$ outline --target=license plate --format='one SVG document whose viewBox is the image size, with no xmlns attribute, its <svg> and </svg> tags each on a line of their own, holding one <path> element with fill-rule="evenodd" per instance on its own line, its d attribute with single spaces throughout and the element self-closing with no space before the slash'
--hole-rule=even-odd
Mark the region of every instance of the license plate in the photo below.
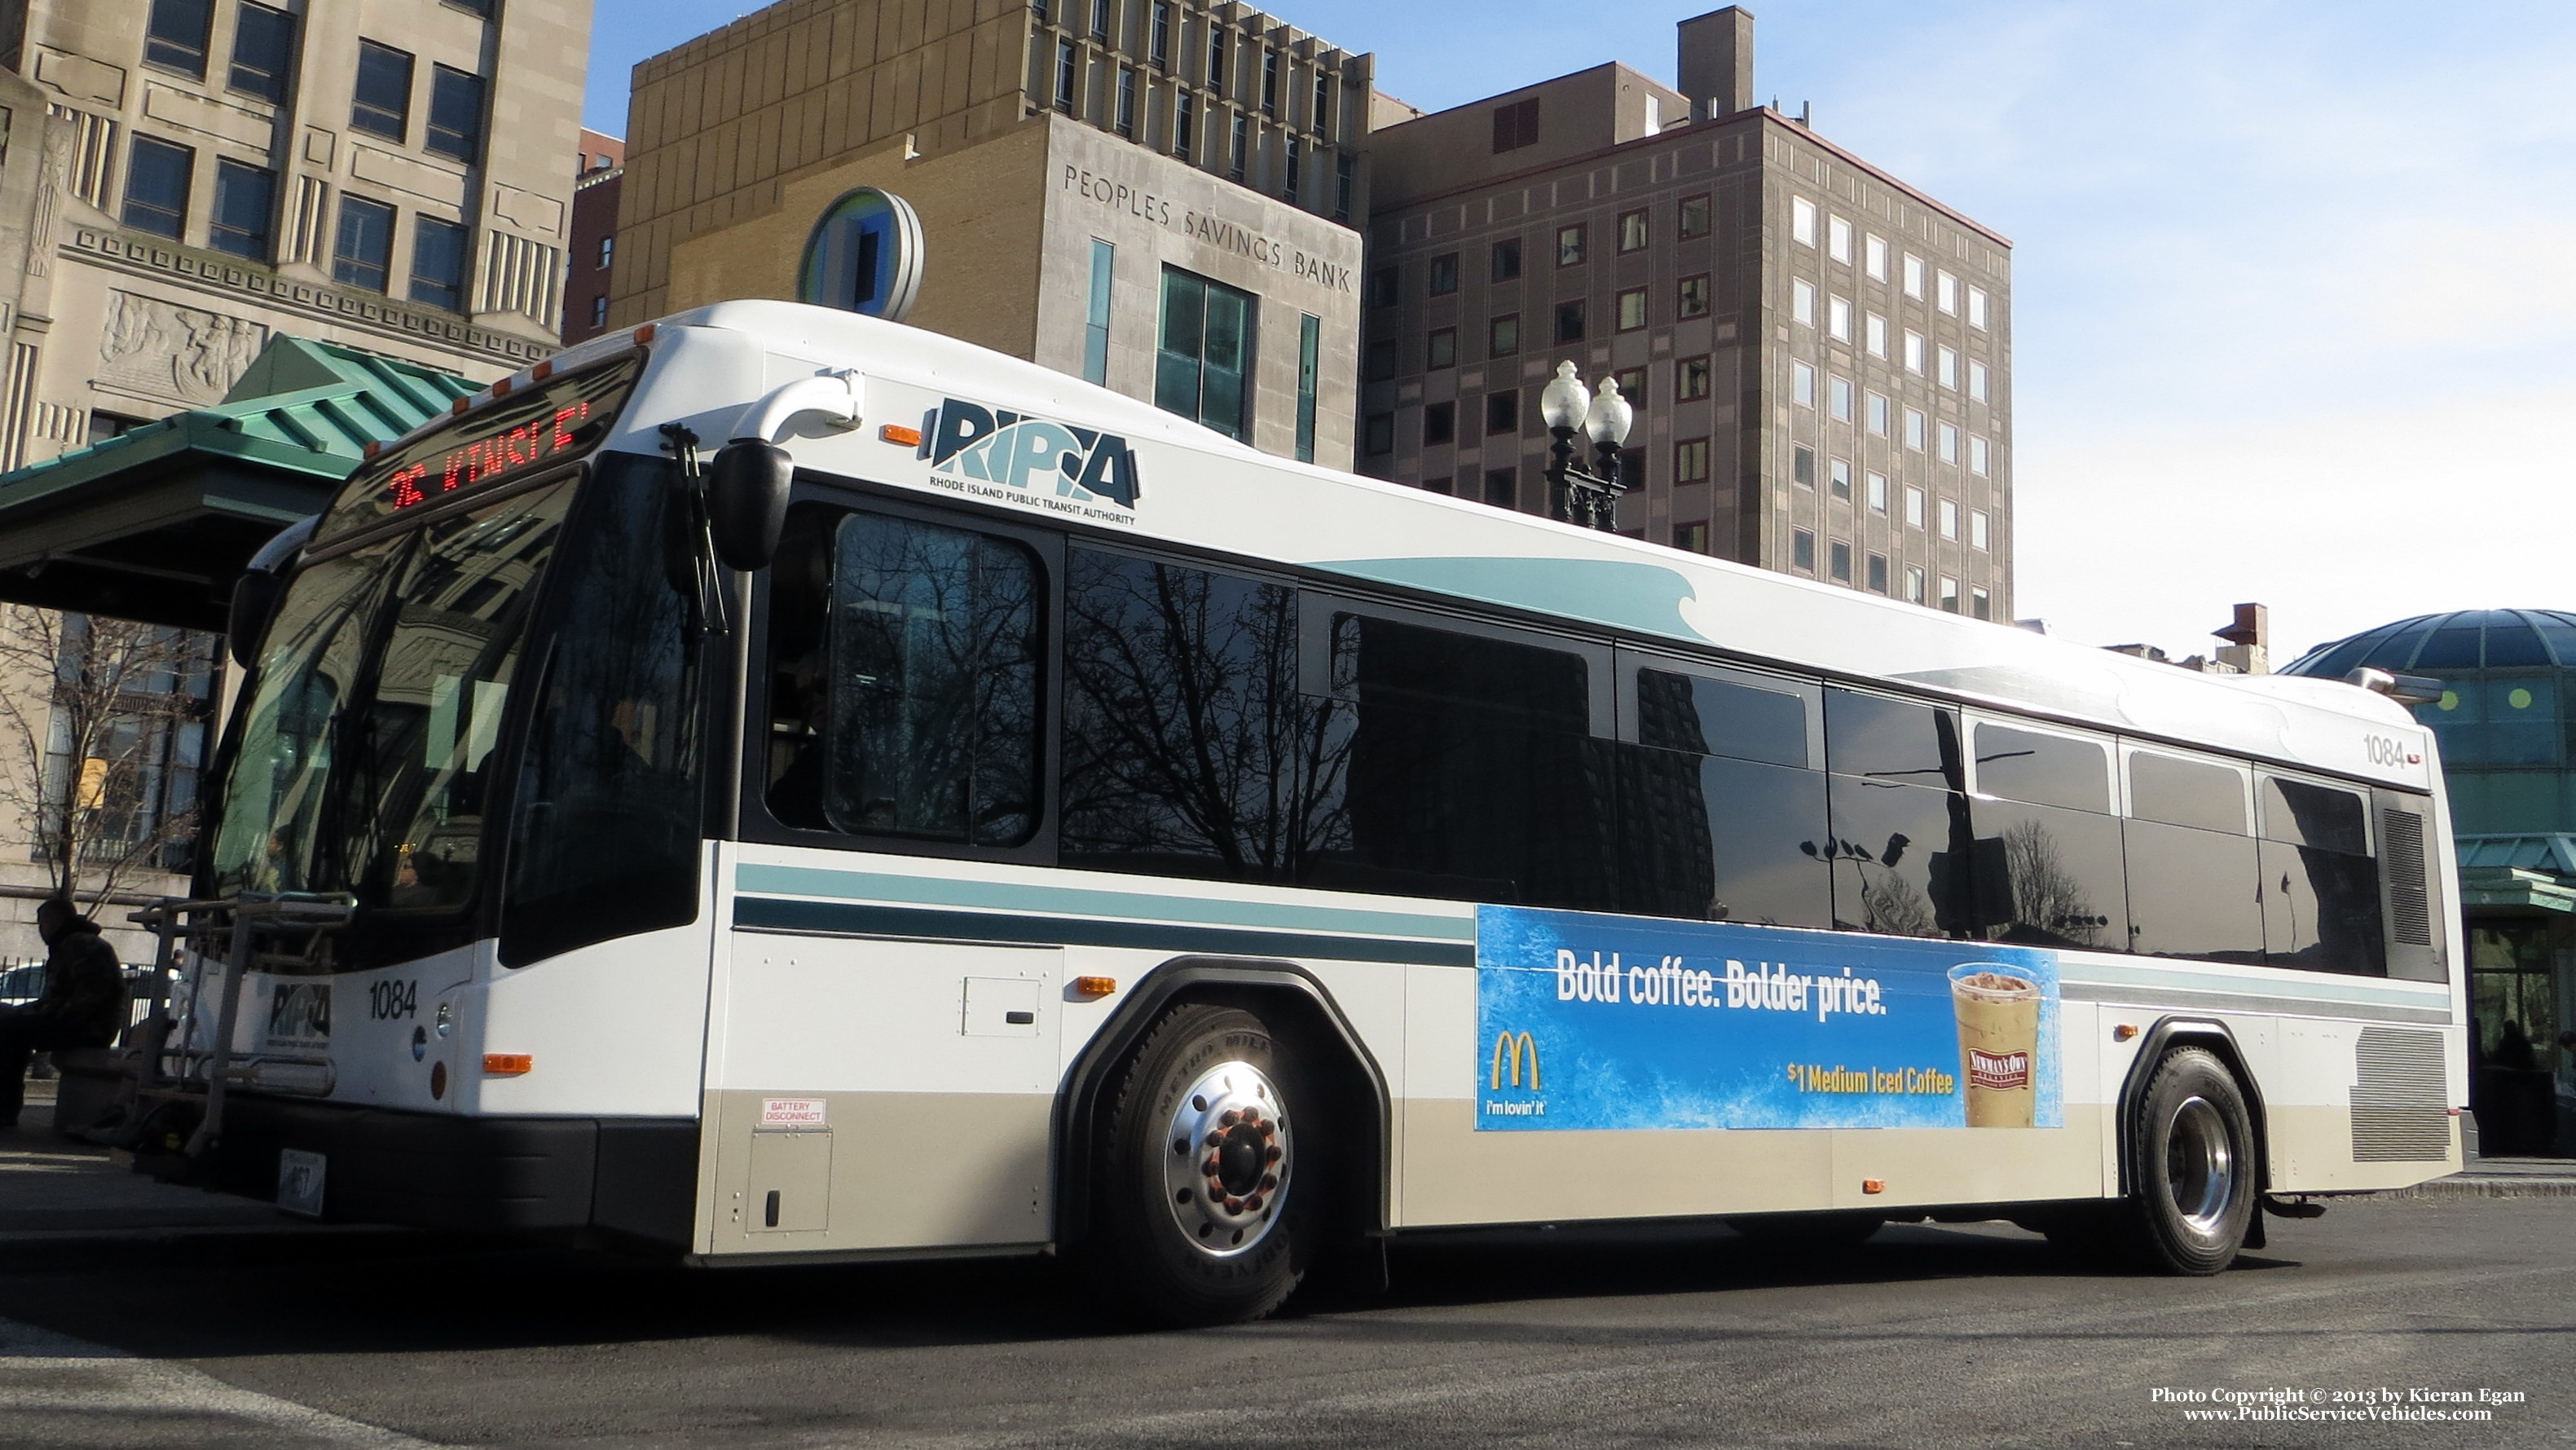
<svg viewBox="0 0 2576 1450">
<path fill-rule="evenodd" d="M 283 1149 L 280 1156 L 276 1197 L 277 1207 L 286 1212 L 319 1219 L 323 1212 L 327 1161 L 325 1154 L 295 1149 Z"/>
</svg>

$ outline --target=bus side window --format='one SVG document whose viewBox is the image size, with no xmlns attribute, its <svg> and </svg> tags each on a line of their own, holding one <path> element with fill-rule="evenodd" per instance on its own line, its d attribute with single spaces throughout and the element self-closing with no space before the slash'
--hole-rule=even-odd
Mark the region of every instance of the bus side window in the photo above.
<svg viewBox="0 0 2576 1450">
<path fill-rule="evenodd" d="M 1980 722 L 1974 726 L 1975 797 L 1972 808 L 1982 867 L 2001 879 L 1981 882 L 1980 899 L 1991 904 L 1979 924 L 1990 939 L 2044 946 L 2123 950 L 2130 935 L 2122 852 L 2122 827 L 2111 810 L 2109 750 L 2106 743 Z"/>
<path fill-rule="evenodd" d="M 1998 912 L 1980 908 L 1974 835 L 1964 785 L 1964 763 L 1955 711 L 1830 688 L 1824 692 L 1831 834 L 1822 851 L 1833 865 L 1833 922 L 1841 929 L 1917 937 L 1966 937 Z"/>
<path fill-rule="evenodd" d="M 1299 722 L 1308 714 L 1297 695 L 1297 597 L 1295 589 L 1165 563 L 1077 548 L 1068 552 L 1060 858 L 1063 865 L 1184 876 L 1286 882 L 1312 819 L 1299 785 Z"/>
<path fill-rule="evenodd" d="M 2380 976 L 2387 972 L 2377 863 L 2369 847 L 2367 801 L 2358 791 L 2267 774 L 2259 776 L 2260 852 L 2266 962 L 2272 965 Z"/>
<path fill-rule="evenodd" d="M 1824 846 L 1829 838 L 1823 772 L 1810 768 L 1809 706 L 1816 689 L 1780 681 L 1777 687 L 1651 668 L 1636 671 L 1637 743 L 1619 746 L 1620 909 L 1659 916 L 1824 928 L 1832 924 L 1831 882 Z"/>
<path fill-rule="evenodd" d="M 2248 823 L 2246 773 L 2242 767 L 2137 750 L 2128 756 L 2129 818 L 2123 822 L 2130 915 L 2128 949 L 2137 953 L 2253 964 L 2263 961 L 2264 932 L 2257 850 Z"/>
<path fill-rule="evenodd" d="M 822 808 L 833 531 L 842 515 L 839 510 L 808 504 L 792 509 L 768 582 L 768 695 L 765 799 L 772 816 L 782 824 L 805 829 L 829 829 Z"/>
</svg>

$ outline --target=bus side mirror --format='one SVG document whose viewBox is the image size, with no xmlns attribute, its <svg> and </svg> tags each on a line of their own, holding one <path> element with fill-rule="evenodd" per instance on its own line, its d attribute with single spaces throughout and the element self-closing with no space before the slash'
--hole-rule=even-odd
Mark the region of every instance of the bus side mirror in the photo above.
<svg viewBox="0 0 2576 1450">
<path fill-rule="evenodd" d="M 791 455 L 783 448 L 756 438 L 735 439 L 718 451 L 713 459 L 705 499 L 710 534 L 717 557 L 729 568 L 752 573 L 771 564 L 780 542 L 794 464 Z"/>
<path fill-rule="evenodd" d="M 278 575 L 262 569 L 247 570 L 238 578 L 232 590 L 226 629 L 229 652 L 237 666 L 247 669 L 256 661 L 258 648 L 283 589 L 283 581 Z"/>
</svg>

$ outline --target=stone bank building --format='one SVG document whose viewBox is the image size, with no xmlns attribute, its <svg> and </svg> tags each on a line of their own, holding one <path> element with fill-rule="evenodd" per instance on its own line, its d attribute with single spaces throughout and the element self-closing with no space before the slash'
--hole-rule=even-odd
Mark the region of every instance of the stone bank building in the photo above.
<svg viewBox="0 0 2576 1450">
<path fill-rule="evenodd" d="M 800 260 L 819 220 L 862 187 L 902 197 L 919 214 L 923 257 L 912 322 L 1154 401 L 1270 452 L 1346 468 L 1354 462 L 1362 221 L 1368 208 L 1364 145 L 1375 106 L 1371 63 L 1244 5 L 1173 0 L 932 0 L 913 6 L 862 0 L 786 0 L 639 65 L 635 76 L 608 325 L 619 326 L 731 297 L 798 297 Z"/>
</svg>

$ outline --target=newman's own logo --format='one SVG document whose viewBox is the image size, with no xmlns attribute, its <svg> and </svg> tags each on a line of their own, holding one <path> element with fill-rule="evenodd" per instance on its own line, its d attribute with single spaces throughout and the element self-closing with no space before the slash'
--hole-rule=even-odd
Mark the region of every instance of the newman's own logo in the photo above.
<svg viewBox="0 0 2576 1450">
<path fill-rule="evenodd" d="M 1498 1034 L 1492 1048 L 1488 1089 L 1498 1093 L 1503 1090 L 1507 1079 L 1512 1089 L 1523 1087 L 1523 1066 L 1527 1067 L 1527 1089 L 1533 1093 L 1540 1092 L 1542 1085 L 1539 1053 L 1530 1033 L 1505 1030 Z M 1483 1110 L 1489 1116 L 1542 1116 L 1547 1108 L 1544 1099 L 1505 1100 L 1488 1099 Z"/>
<path fill-rule="evenodd" d="M 1071 505 L 1106 503 L 1131 513 L 1141 490 L 1134 452 L 1123 437 L 981 406 L 951 398 L 924 417 L 922 454 L 930 460 L 934 474 L 999 485 L 1028 497 L 1050 496 Z"/>
<path fill-rule="evenodd" d="M 2017 1090 L 2030 1086 L 2030 1054 L 2022 1052 L 1995 1054 L 1972 1048 L 1967 1051 L 1971 1083 L 1975 1087 L 1996 1090 Z"/>
</svg>

